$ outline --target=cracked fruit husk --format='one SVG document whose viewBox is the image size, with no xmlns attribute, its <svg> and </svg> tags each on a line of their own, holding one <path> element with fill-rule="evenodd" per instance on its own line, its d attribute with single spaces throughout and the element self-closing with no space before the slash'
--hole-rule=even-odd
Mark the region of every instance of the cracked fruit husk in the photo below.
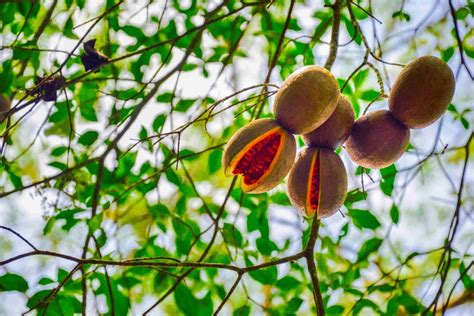
<svg viewBox="0 0 474 316">
<path fill-rule="evenodd" d="M 312 216 L 316 215 L 319 218 L 327 217 L 335 213 L 343 204 L 347 190 L 347 176 L 345 167 L 340 157 L 330 149 L 312 147 L 308 147 L 299 152 L 294 165 L 290 172 L 288 179 L 288 196 L 293 206 L 298 209 L 306 216 Z"/>
<path fill-rule="evenodd" d="M 455 88 L 455 79 L 451 68 L 444 62 L 438 58 L 431 56 L 425 56 L 416 59 L 406 65 L 397 77 L 394 83 L 389 100 L 389 107 L 395 117 L 406 126 L 410 128 L 423 128 L 435 122 L 445 112 L 453 97 Z"/>
<path fill-rule="evenodd" d="M 301 134 L 310 132 L 323 124 L 331 115 L 335 109 L 340 94 L 337 81 L 331 73 L 322 67 L 316 66 L 307 66 L 301 68 L 290 75 L 283 83 L 276 95 L 274 105 L 274 113 L 277 120 L 283 127 L 294 134 Z"/>
<path fill-rule="evenodd" d="M 409 143 L 410 135 L 410 130 L 393 117 L 391 112 L 384 110 L 377 110 L 361 117 L 355 122 L 350 135 L 345 144 L 345 148 L 354 162 L 363 167 L 377 169 L 386 167 L 392 164 L 398 160 L 404 152 Z"/>
<path fill-rule="evenodd" d="M 354 123 L 354 111 L 351 103 L 346 97 L 341 95 L 338 102 L 335 110 L 333 113 L 325 123 L 313 131 L 302 135 L 303 140 L 308 146 L 321 147 L 332 149 L 334 149 L 343 144 L 346 139 L 348 138 Z"/>
<path fill-rule="evenodd" d="M 228 142 L 224 151 L 223 158 L 224 173 L 228 176 L 242 174 L 242 181 L 241 186 L 243 191 L 249 193 L 261 193 L 266 192 L 278 185 L 286 176 L 293 165 L 296 154 L 296 142 L 294 136 L 282 127 L 274 119 L 260 119 L 252 122 L 235 133 Z"/>
</svg>

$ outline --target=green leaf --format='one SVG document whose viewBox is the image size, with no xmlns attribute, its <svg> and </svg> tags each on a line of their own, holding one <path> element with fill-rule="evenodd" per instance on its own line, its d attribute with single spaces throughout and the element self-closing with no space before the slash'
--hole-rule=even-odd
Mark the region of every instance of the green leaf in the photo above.
<svg viewBox="0 0 474 316">
<path fill-rule="evenodd" d="M 398 207 L 394 204 L 392 204 L 392 206 L 390 210 L 390 216 L 394 224 L 398 224 L 400 215 Z"/>
<path fill-rule="evenodd" d="M 250 314 L 251 309 L 250 306 L 246 305 L 244 305 L 234 310 L 233 315 L 234 316 L 249 316 Z"/>
<path fill-rule="evenodd" d="M 143 29 L 130 25 L 126 25 L 121 28 L 122 32 L 123 31 L 128 35 L 132 37 L 134 37 L 138 40 L 142 40 L 146 38 L 146 36 L 142 30 Z"/>
<path fill-rule="evenodd" d="M 277 245 L 274 242 L 267 238 L 261 237 L 259 237 L 256 241 L 257 248 L 262 255 L 266 256 L 270 256 L 273 250 L 278 250 L 278 249 Z"/>
<path fill-rule="evenodd" d="M 344 205 L 349 206 L 353 204 L 354 203 L 361 201 L 366 200 L 368 195 L 367 192 L 362 192 L 357 188 L 352 190 L 347 193 L 346 198 L 344 202 Z"/>
<path fill-rule="evenodd" d="M 276 266 L 269 266 L 269 267 L 257 270 L 251 271 L 249 273 L 250 277 L 262 284 L 267 285 L 273 284 L 277 281 L 278 271 Z M 246 266 L 248 267 L 253 265 L 246 255 L 245 258 Z"/>
<path fill-rule="evenodd" d="M 462 7 L 458 9 L 455 14 L 456 19 L 461 20 L 465 19 L 470 13 L 470 10 L 466 7 Z"/>
<path fill-rule="evenodd" d="M 441 58 L 444 62 L 448 62 L 452 57 L 453 56 L 455 51 L 455 47 L 453 46 L 450 47 L 442 51 L 441 52 Z"/>
<path fill-rule="evenodd" d="M 286 303 L 285 313 L 288 314 L 294 314 L 298 311 L 301 306 L 303 302 L 303 300 L 302 299 L 298 297 L 295 297 L 293 298 L 287 302 Z"/>
<path fill-rule="evenodd" d="M 174 94 L 169 92 L 167 92 L 160 95 L 156 98 L 157 102 L 166 103 L 170 103 L 174 97 Z"/>
<path fill-rule="evenodd" d="M 197 68 L 199 66 L 195 64 L 186 64 L 182 67 L 182 71 L 186 72 L 187 71 L 191 71 Z"/>
<path fill-rule="evenodd" d="M 277 268 L 276 266 L 272 266 L 267 268 L 249 272 L 249 275 L 255 280 L 265 285 L 269 285 L 274 284 L 277 278 Z"/>
<path fill-rule="evenodd" d="M 467 291 L 473 291 L 474 289 L 474 279 L 472 279 L 469 275 L 466 270 L 466 266 L 465 266 L 464 262 L 461 262 L 459 269 L 460 275 L 463 275 L 461 279 L 462 282 L 464 286 Z"/>
<path fill-rule="evenodd" d="M 362 38 L 360 34 L 357 30 L 352 22 L 349 18 L 344 15 L 342 15 L 342 19 L 343 21 L 350 38 L 354 38 L 354 41 L 360 46 L 362 42 Z"/>
<path fill-rule="evenodd" d="M 42 285 L 46 285 L 50 284 L 55 283 L 55 281 L 49 278 L 44 277 L 42 278 L 37 282 Z"/>
<path fill-rule="evenodd" d="M 379 310 L 378 305 L 373 302 L 373 301 L 366 299 L 360 299 L 357 304 L 353 310 L 353 314 L 356 315 L 357 315 L 366 307 L 371 309 L 375 311 L 377 311 Z M 362 314 L 365 315 L 365 314 L 366 313 Z"/>
<path fill-rule="evenodd" d="M 68 147 L 64 146 L 60 146 L 55 148 L 51 151 L 50 155 L 54 157 L 58 157 L 62 155 L 67 151 Z"/>
<path fill-rule="evenodd" d="M 29 286 L 25 279 L 21 276 L 16 274 L 11 273 L 7 273 L 1 276 L 0 277 L 0 292 L 5 291 L 16 291 L 24 293 L 28 290 Z"/>
<path fill-rule="evenodd" d="M 402 11 L 397 11 L 392 14 L 392 18 L 397 18 L 402 21 L 406 21 L 409 22 L 411 18 L 408 14 Z"/>
<path fill-rule="evenodd" d="M 186 315 L 195 316 L 200 316 L 211 315 L 213 311 L 213 306 L 211 296 L 211 292 L 208 292 L 206 296 L 202 299 L 195 298 L 187 286 L 181 283 L 180 283 L 174 292 L 174 297 L 176 304 L 181 311 Z"/>
<path fill-rule="evenodd" d="M 52 290 L 43 290 L 36 293 L 29 299 L 27 303 L 27 307 L 31 309 L 34 308 L 38 307 L 39 304 L 43 301 L 51 294 Z"/>
<path fill-rule="evenodd" d="M 228 223 L 225 223 L 223 229 L 223 236 L 225 241 L 229 244 L 237 247 L 241 247 L 242 245 L 243 240 L 242 235 L 238 229 L 233 225 Z"/>
<path fill-rule="evenodd" d="M 180 99 L 174 108 L 175 111 L 181 112 L 185 112 L 193 105 L 196 100 L 190 99 Z"/>
<path fill-rule="evenodd" d="M 353 219 L 353 223 L 360 229 L 365 229 L 363 228 L 374 230 L 381 226 L 381 225 L 378 219 L 371 213 L 367 210 L 353 209 L 349 209 L 349 214 L 352 218 Z"/>
<path fill-rule="evenodd" d="M 397 170 L 396 166 L 392 164 L 388 167 L 381 169 L 380 168 L 381 177 L 382 175 L 382 180 L 380 183 L 380 187 L 383 192 L 388 196 L 391 196 L 394 188 L 395 180 L 397 172 Z"/>
<path fill-rule="evenodd" d="M 474 29 L 471 29 L 464 37 L 463 41 L 463 45 L 464 51 L 468 57 L 474 59 Z"/>
<path fill-rule="evenodd" d="M 208 166 L 208 170 L 210 174 L 213 174 L 222 168 L 222 160 L 223 150 L 219 148 L 214 150 L 209 154 Z"/>
<path fill-rule="evenodd" d="M 360 70 L 353 78 L 354 83 L 355 87 L 360 88 L 366 80 L 367 79 L 369 74 L 369 70 L 367 69 L 363 70 Z"/>
<path fill-rule="evenodd" d="M 117 90 L 115 94 L 116 98 L 122 100 L 130 100 L 139 97 L 141 93 L 140 92 L 139 90 L 132 88 L 124 90 Z"/>
<path fill-rule="evenodd" d="M 96 231 L 101 227 L 103 219 L 103 213 L 99 213 L 101 214 L 96 214 L 93 218 L 88 221 L 89 232 L 92 233 L 93 233 Z"/>
<path fill-rule="evenodd" d="M 66 170 L 67 169 L 67 165 L 61 162 L 55 161 L 47 164 L 52 167 L 53 167 L 62 171 Z"/>
<path fill-rule="evenodd" d="M 291 276 L 286 276 L 276 282 L 276 286 L 282 290 L 286 291 L 284 292 L 289 291 L 298 288 L 300 285 L 302 283 L 295 278 Z"/>
<path fill-rule="evenodd" d="M 329 315 L 340 315 L 344 314 L 344 307 L 340 305 L 332 305 L 326 309 L 326 314 Z"/>
<path fill-rule="evenodd" d="M 359 261 L 367 259 L 370 254 L 377 251 L 380 247 L 383 241 L 382 239 L 377 238 L 374 238 L 367 240 L 362 246 L 358 253 L 357 259 L 358 263 Z"/>
<path fill-rule="evenodd" d="M 76 40 L 80 38 L 75 34 L 74 35 L 73 29 L 74 25 L 73 24 L 72 15 L 70 15 L 64 26 L 63 30 L 63 34 L 67 37 L 71 39 Z"/>
<path fill-rule="evenodd" d="M 260 231 L 261 236 L 264 237 L 268 237 L 269 235 L 269 226 L 268 221 L 267 212 L 266 208 L 260 207 L 257 208 L 252 210 L 250 214 L 247 218 L 247 228 L 248 232 L 256 231 Z"/>
<path fill-rule="evenodd" d="M 157 134 L 160 130 L 160 129 L 164 124 L 166 120 L 167 116 L 166 114 L 161 114 L 156 116 L 152 124 L 153 132 L 154 130 Z"/>
<path fill-rule="evenodd" d="M 406 293 L 404 293 L 399 296 L 398 296 L 397 300 L 399 304 L 404 306 L 407 312 L 411 314 L 416 314 L 422 310 L 421 306 L 420 305 L 416 299 L 412 296 Z"/>
<path fill-rule="evenodd" d="M 366 101 L 372 101 L 376 99 L 380 96 L 380 92 L 375 90 L 366 90 L 368 91 L 364 91 L 361 95 L 361 99 L 365 100 Z"/>
<path fill-rule="evenodd" d="M 270 197 L 270 198 L 272 202 L 281 205 L 286 206 L 290 206 L 291 204 L 287 194 L 282 192 L 277 192 Z"/>
<path fill-rule="evenodd" d="M 66 120 L 68 117 L 68 113 L 67 106 L 66 102 L 57 102 L 55 105 L 56 110 L 48 119 L 49 122 L 53 123 L 57 123 L 61 121 Z"/>
<path fill-rule="evenodd" d="M 165 175 L 167 179 L 167 180 L 179 187 L 181 186 L 181 181 L 176 173 L 173 169 L 169 168 L 165 171 Z"/>
<path fill-rule="evenodd" d="M 78 140 L 78 143 L 84 146 L 89 146 L 95 142 L 98 139 L 99 135 L 97 131 L 87 131 L 80 136 Z"/>
<path fill-rule="evenodd" d="M 461 123 L 466 130 L 469 130 L 470 125 L 466 118 L 464 117 L 460 117 L 460 119 Z"/>
</svg>

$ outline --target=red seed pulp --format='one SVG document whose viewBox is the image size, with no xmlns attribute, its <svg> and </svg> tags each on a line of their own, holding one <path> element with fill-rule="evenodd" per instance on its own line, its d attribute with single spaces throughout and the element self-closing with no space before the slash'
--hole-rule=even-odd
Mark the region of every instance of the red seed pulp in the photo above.
<svg viewBox="0 0 474 316">
<path fill-rule="evenodd" d="M 319 151 L 318 151 L 315 158 L 314 165 L 312 172 L 310 186 L 310 201 L 311 209 L 314 210 L 318 210 L 319 206 L 320 186 L 320 168 L 319 155 Z"/>
<path fill-rule="evenodd" d="M 236 168 L 233 170 L 233 174 L 243 174 L 245 184 L 250 185 L 255 183 L 263 176 L 270 166 L 276 155 L 280 145 L 281 139 L 281 135 L 278 133 L 274 133 L 258 142 L 247 151 L 237 164 Z"/>
</svg>

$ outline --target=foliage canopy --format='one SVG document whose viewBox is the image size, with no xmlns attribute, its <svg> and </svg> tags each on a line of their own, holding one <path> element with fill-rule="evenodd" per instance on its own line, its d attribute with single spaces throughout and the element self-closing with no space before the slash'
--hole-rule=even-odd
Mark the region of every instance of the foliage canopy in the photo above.
<svg viewBox="0 0 474 316">
<path fill-rule="evenodd" d="M 12 99 L 12 108 L 0 126 L 0 313 L 10 315 L 34 310 L 38 315 L 108 314 L 249 315 L 314 315 L 389 315 L 451 312 L 460 314 L 472 308 L 474 286 L 472 265 L 474 179 L 472 172 L 472 121 L 474 38 L 474 1 L 454 1 L 261 1 L 118 1 L 52 0 L 48 1 L 1 1 L 0 94 Z M 351 101 L 357 118 L 366 110 L 386 108 L 391 84 L 403 65 L 419 55 L 436 55 L 449 63 L 457 77 L 456 95 L 443 119 L 424 131 L 415 131 L 405 157 L 396 164 L 379 170 L 364 170 L 350 162 L 343 148 L 337 149 L 349 170 L 350 189 L 341 212 L 321 222 L 303 218 L 289 203 L 284 183 L 267 194 L 251 195 L 242 193 L 237 179 L 225 178 L 221 169 L 222 147 L 235 131 L 257 117 L 271 117 L 272 98 L 284 78 L 303 65 L 320 64 L 332 70 L 344 95 Z M 95 49 L 84 52 L 83 43 L 96 38 Z M 88 55 L 88 68 L 84 70 L 84 54 Z M 42 90 L 32 88 L 47 81 Z"/>
</svg>

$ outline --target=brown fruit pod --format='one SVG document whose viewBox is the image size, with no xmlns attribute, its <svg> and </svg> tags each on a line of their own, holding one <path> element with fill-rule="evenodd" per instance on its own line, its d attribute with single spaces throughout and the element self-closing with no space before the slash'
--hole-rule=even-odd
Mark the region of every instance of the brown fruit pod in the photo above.
<svg viewBox="0 0 474 316">
<path fill-rule="evenodd" d="M 410 128 L 423 128 L 433 123 L 445 112 L 453 97 L 455 88 L 455 80 L 454 75 L 450 67 L 444 62 L 438 58 L 431 56 L 425 56 L 416 59 L 406 65 L 397 77 L 394 83 L 389 100 L 389 107 L 395 117 L 406 126 Z"/>
<path fill-rule="evenodd" d="M 324 123 L 331 115 L 335 109 L 340 94 L 337 82 L 335 78 L 329 71 L 322 67 L 316 66 L 307 66 L 301 68 L 290 75 L 283 83 L 276 95 L 274 105 L 274 113 L 277 120 L 283 127 L 294 134 L 301 134 L 310 132 Z"/>
<path fill-rule="evenodd" d="M 354 123 L 354 111 L 351 103 L 346 97 L 341 95 L 338 102 L 335 110 L 326 122 L 312 132 L 302 135 L 303 140 L 308 146 L 329 148 L 333 150 L 344 143 L 344 141 L 348 138 Z"/>
<path fill-rule="evenodd" d="M 295 164 L 291 170 L 288 179 L 288 196 L 293 206 L 298 209 L 306 216 L 313 216 L 316 214 L 318 218 L 322 218 L 327 217 L 335 213 L 343 204 L 347 191 L 347 176 L 345 167 L 340 157 L 331 150 L 323 148 L 311 147 L 307 147 L 298 153 Z"/>
<path fill-rule="evenodd" d="M 410 130 L 393 117 L 391 112 L 384 110 L 377 110 L 361 117 L 355 122 L 350 135 L 345 144 L 345 148 L 353 161 L 362 167 L 378 169 L 386 167 L 397 161 L 401 156 L 405 150 L 409 142 L 410 136 Z"/>
<path fill-rule="evenodd" d="M 293 165 L 296 154 L 296 142 L 294 136 L 282 127 L 273 119 L 260 119 L 252 122 L 235 133 L 228 142 L 225 148 L 223 156 L 223 163 L 225 174 L 229 176 L 243 174 L 241 187 L 244 192 L 251 193 L 261 193 L 266 192 L 278 185 L 287 175 Z"/>
<path fill-rule="evenodd" d="M 2 95 L 0 95 L 0 123 L 6 118 L 7 114 L 10 110 L 11 108 L 11 104 L 10 100 L 6 97 Z"/>
</svg>

